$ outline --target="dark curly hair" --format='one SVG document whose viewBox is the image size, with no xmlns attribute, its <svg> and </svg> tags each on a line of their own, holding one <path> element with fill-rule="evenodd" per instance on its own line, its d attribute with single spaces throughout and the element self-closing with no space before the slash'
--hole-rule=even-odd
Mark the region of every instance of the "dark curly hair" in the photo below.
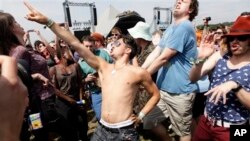
<svg viewBox="0 0 250 141">
<path fill-rule="evenodd" d="M 131 49 L 131 54 L 130 52 L 129 59 L 131 60 L 136 56 L 138 52 L 138 48 L 136 43 L 134 39 L 129 35 L 123 35 L 119 38 L 122 38 L 123 41 L 127 46 L 128 47 Z"/>
</svg>

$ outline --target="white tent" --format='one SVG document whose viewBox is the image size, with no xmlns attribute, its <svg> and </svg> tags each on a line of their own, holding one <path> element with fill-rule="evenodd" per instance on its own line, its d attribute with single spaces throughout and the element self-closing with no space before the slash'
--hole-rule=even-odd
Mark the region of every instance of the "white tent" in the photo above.
<svg viewBox="0 0 250 141">
<path fill-rule="evenodd" d="M 98 32 L 104 35 L 105 36 L 107 36 L 110 31 L 119 19 L 119 18 L 115 17 L 120 13 L 122 12 L 119 11 L 111 5 L 109 5 L 109 6 L 98 19 L 98 23 L 96 27 L 96 32 Z"/>
</svg>

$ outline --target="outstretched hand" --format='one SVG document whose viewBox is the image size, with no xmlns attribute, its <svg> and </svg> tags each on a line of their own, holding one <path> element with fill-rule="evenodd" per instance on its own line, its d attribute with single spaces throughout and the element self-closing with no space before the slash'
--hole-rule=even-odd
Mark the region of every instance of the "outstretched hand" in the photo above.
<svg viewBox="0 0 250 141">
<path fill-rule="evenodd" d="M 48 17 L 47 17 L 41 13 L 37 10 L 29 3 L 28 2 L 27 0 L 24 0 L 24 5 L 28 8 L 29 12 L 25 17 L 27 19 L 31 21 L 34 21 L 41 24 L 47 24 L 48 20 Z"/>
<path fill-rule="evenodd" d="M 224 104 L 226 104 L 226 98 L 227 100 L 226 96 L 231 90 L 237 87 L 237 83 L 233 81 L 228 81 L 226 82 L 221 84 L 213 88 L 204 94 L 204 95 L 208 96 L 206 95 L 211 95 L 210 99 L 209 97 L 209 102 L 214 102 L 212 103 L 217 104 L 221 99 L 222 97 L 223 103 Z"/>
</svg>

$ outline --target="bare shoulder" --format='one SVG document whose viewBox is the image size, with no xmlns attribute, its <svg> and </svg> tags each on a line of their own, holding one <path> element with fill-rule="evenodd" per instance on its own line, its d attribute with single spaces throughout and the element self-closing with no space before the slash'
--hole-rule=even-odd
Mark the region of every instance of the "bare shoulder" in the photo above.
<svg viewBox="0 0 250 141">
<path fill-rule="evenodd" d="M 136 75 L 142 77 L 143 78 L 151 76 L 150 75 L 150 74 L 147 70 L 140 67 L 135 66 L 131 66 L 131 70 L 132 69 L 135 74 L 136 72 Z"/>
<path fill-rule="evenodd" d="M 99 69 L 102 70 L 106 69 L 110 64 L 105 60 L 102 58 L 98 56 L 96 56 L 97 59 L 99 63 L 100 67 Z"/>
<path fill-rule="evenodd" d="M 102 66 L 103 65 L 108 65 L 109 63 L 101 57 L 100 56 L 96 56 L 96 57 Z"/>
</svg>

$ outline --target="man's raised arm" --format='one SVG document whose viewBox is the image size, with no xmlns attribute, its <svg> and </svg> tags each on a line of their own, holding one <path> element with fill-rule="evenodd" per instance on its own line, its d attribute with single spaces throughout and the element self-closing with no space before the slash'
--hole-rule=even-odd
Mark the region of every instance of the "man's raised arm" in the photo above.
<svg viewBox="0 0 250 141">
<path fill-rule="evenodd" d="M 45 25 L 51 29 L 56 35 L 67 43 L 77 51 L 82 58 L 92 67 L 97 70 L 99 68 L 100 64 L 100 59 L 99 59 L 81 43 L 80 42 L 70 31 L 65 30 L 61 30 L 61 27 L 52 20 L 47 17 L 37 10 L 26 1 L 24 0 L 24 3 L 27 8 L 28 8 L 29 12 L 26 16 L 25 18 L 31 21 L 34 21 L 41 24 Z"/>
</svg>

